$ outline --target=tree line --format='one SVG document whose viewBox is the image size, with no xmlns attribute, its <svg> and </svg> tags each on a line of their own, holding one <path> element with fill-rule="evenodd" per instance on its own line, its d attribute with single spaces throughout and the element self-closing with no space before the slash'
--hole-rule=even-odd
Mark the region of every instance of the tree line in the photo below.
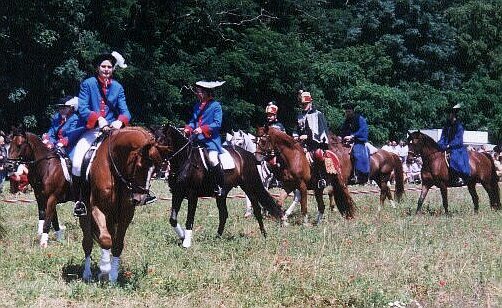
<svg viewBox="0 0 502 308">
<path fill-rule="evenodd" d="M 351 100 L 367 119 L 370 127 L 370 140 L 381 145 L 385 140 L 404 138 L 408 129 L 442 127 L 447 107 L 457 103 L 463 104 L 462 119 L 467 130 L 488 130 L 491 143 L 502 143 L 502 0 L 469 1 L 453 0 L 342 0 L 243 0 L 239 1 L 217 0 L 50 0 L 40 1 L 20 0 L 4 3 L 0 9 L 0 107 L 1 129 L 8 130 L 11 125 L 22 122 L 32 131 L 40 133 L 47 129 L 56 100 L 64 94 L 77 95 L 80 81 L 93 74 L 91 59 L 100 52 L 116 50 L 125 57 L 128 68 L 116 71 L 115 77 L 123 84 L 134 123 L 144 125 L 165 123 L 182 124 L 187 120 L 195 98 L 187 86 L 202 79 L 227 81 L 216 93 L 224 108 L 224 130 L 239 129 L 250 131 L 264 122 L 264 107 L 274 100 L 279 107 L 279 118 L 289 130 L 294 128 L 297 110 L 296 92 L 300 87 L 311 92 L 316 106 L 324 112 L 331 128 L 336 132 L 343 119 L 342 103 Z"/>
</svg>

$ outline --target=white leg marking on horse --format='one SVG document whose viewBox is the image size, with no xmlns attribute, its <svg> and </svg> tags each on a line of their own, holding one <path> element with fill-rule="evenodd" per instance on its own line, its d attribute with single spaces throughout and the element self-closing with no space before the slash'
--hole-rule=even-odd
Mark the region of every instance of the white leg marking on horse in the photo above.
<svg viewBox="0 0 502 308">
<path fill-rule="evenodd" d="M 321 223 L 323 219 L 323 214 L 319 212 L 318 211 L 317 218 L 316 220 L 318 225 L 321 224 Z"/>
<path fill-rule="evenodd" d="M 111 268 L 110 253 L 110 249 L 102 249 L 102 255 L 100 260 L 99 267 L 102 275 L 103 274 L 107 274 L 110 272 Z"/>
<path fill-rule="evenodd" d="M 287 210 L 284 215 L 286 216 L 286 217 L 291 215 L 295 208 L 298 202 L 295 199 Z"/>
<path fill-rule="evenodd" d="M 48 244 L 48 233 L 42 233 L 40 240 L 40 247 L 42 248 L 46 248 Z"/>
<path fill-rule="evenodd" d="M 174 226 L 174 230 L 180 239 L 183 240 L 185 237 L 185 232 L 181 226 L 179 225 L 181 224 L 177 224 L 175 228 Z"/>
<path fill-rule="evenodd" d="M 91 267 L 91 260 L 90 256 L 89 256 L 85 258 L 84 266 L 84 270 L 82 275 L 83 279 L 83 280 L 87 282 L 91 280 L 92 276 Z"/>
<path fill-rule="evenodd" d="M 44 220 L 39 220 L 38 223 L 38 230 L 37 232 L 38 236 L 41 236 L 43 232 L 43 230 Z"/>
<path fill-rule="evenodd" d="M 111 266 L 111 270 L 109 274 L 109 278 L 111 283 L 116 283 L 118 276 L 120 264 L 120 257 L 112 257 Z"/>
<path fill-rule="evenodd" d="M 192 241 L 192 230 L 185 230 L 184 234 L 185 236 L 184 240 L 183 241 L 182 245 L 184 248 L 188 248 L 191 247 Z"/>
<path fill-rule="evenodd" d="M 394 200 L 390 200 L 391 206 L 392 208 L 396 208 L 396 204 L 395 204 Z"/>
</svg>

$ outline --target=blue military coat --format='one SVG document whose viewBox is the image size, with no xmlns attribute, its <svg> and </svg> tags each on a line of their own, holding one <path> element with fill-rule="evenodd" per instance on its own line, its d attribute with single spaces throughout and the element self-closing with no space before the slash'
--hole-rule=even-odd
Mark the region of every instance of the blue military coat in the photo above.
<svg viewBox="0 0 502 308">
<path fill-rule="evenodd" d="M 438 144 L 442 151 L 449 149 L 451 150 L 450 159 L 450 168 L 461 174 L 463 176 L 470 176 L 470 171 L 469 158 L 467 150 L 463 143 L 463 139 L 464 129 L 462 124 L 460 121 L 456 121 L 453 123 L 448 123 L 443 129 Z"/>
<path fill-rule="evenodd" d="M 61 142 L 69 153 L 78 140 L 78 136 L 75 132 L 78 128 L 79 123 L 79 119 L 78 115 L 73 113 L 68 117 L 64 123 L 62 123 L 62 118 L 61 114 L 57 113 L 52 119 L 50 128 L 47 135 L 51 143 L 55 145 L 59 142 Z"/>
<path fill-rule="evenodd" d="M 359 114 L 355 114 L 353 119 L 346 119 L 342 125 L 341 129 L 341 137 L 350 136 L 350 135 L 354 136 L 354 145 L 352 149 L 352 154 L 354 158 L 354 165 L 355 169 L 361 173 L 365 174 L 369 174 L 370 170 L 369 152 L 365 144 L 368 140 L 369 129 L 365 118 Z"/>
<path fill-rule="evenodd" d="M 199 102 L 195 104 L 191 118 L 187 125 L 188 130 L 193 130 L 199 127 L 202 129 L 202 134 L 196 135 L 197 140 L 209 150 L 218 151 L 219 154 L 223 153 L 222 145 L 220 135 L 220 131 L 222 123 L 222 110 L 221 103 L 214 100 L 209 100 L 201 111 L 201 103 Z"/>
<path fill-rule="evenodd" d="M 100 85 L 97 77 L 92 77 L 83 81 L 80 88 L 78 105 L 79 109 L 79 113 L 81 118 L 85 124 L 87 129 L 93 129 L 96 125 L 98 119 L 101 115 L 101 100 Z M 104 118 L 110 123 L 116 120 L 120 120 L 126 125 L 130 122 L 131 116 L 127 106 L 123 87 L 120 83 L 112 79 L 111 84 L 108 85 L 106 91 L 106 104 L 104 107 Z"/>
</svg>

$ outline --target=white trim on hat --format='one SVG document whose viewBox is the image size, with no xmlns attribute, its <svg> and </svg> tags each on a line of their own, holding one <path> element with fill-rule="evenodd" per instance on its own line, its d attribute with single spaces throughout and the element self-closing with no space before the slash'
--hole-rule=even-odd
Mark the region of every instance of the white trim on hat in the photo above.
<svg viewBox="0 0 502 308">
<path fill-rule="evenodd" d="M 224 81 L 199 81 L 195 83 L 195 85 L 200 87 L 208 89 L 212 89 L 220 86 L 224 84 L 226 82 Z"/>
<path fill-rule="evenodd" d="M 453 109 L 460 109 L 462 107 L 460 103 L 456 104 L 456 105 L 451 108 Z"/>
</svg>

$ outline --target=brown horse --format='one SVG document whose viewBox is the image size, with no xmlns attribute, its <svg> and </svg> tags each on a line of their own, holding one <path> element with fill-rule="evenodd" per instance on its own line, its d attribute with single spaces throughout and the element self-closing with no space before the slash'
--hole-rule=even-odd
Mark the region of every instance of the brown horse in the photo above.
<svg viewBox="0 0 502 308">
<path fill-rule="evenodd" d="M 29 172 L 28 174 L 29 182 L 33 188 L 37 203 L 39 215 L 39 227 L 38 231 L 40 238 L 40 246 L 44 248 L 47 247 L 48 239 L 48 233 L 50 228 L 51 222 L 58 240 L 62 240 L 62 231 L 59 226 L 56 205 L 70 200 L 70 183 L 65 178 L 60 155 L 53 150 L 48 148 L 37 135 L 27 132 L 22 128 L 15 128 L 9 150 L 9 160 L 26 164 Z"/>
<path fill-rule="evenodd" d="M 422 188 L 417 207 L 417 213 L 420 212 L 425 198 L 430 188 L 434 185 L 440 189 L 442 197 L 442 202 L 446 214 L 448 214 L 448 207 L 447 190 L 450 180 L 450 173 L 445 155 L 445 152 L 441 151 L 437 143 L 430 137 L 418 131 L 409 133 L 408 141 L 409 145 L 409 156 L 420 155 L 422 158 L 423 164 L 421 172 L 422 180 Z M 481 183 L 487 192 L 489 197 L 491 207 L 496 210 L 501 209 L 500 198 L 500 192 L 498 184 L 498 179 L 493 159 L 488 153 L 480 153 L 469 150 L 469 163 L 471 171 L 470 177 L 464 179 L 474 204 L 474 211 L 477 212 L 479 208 L 479 198 L 476 191 L 476 183 Z"/>
<path fill-rule="evenodd" d="M 102 249 L 102 255 L 99 266 L 101 271 L 99 278 L 109 278 L 110 282 L 116 282 L 118 275 L 120 256 L 123 250 L 125 233 L 134 215 L 136 205 L 144 202 L 148 192 L 150 181 L 154 168 L 162 163 L 162 154 L 169 149 L 157 144 L 153 136 L 143 128 L 137 127 L 129 127 L 118 130 L 112 130 L 96 151 L 96 155 L 89 172 L 90 194 L 85 199 L 88 215 L 79 218 L 80 225 L 83 232 L 82 244 L 85 255 L 85 262 L 83 274 L 83 279 L 89 281 L 92 277 L 90 257 L 93 245 L 93 235 Z M 110 259 L 110 249 L 113 257 Z"/>
<path fill-rule="evenodd" d="M 183 248 L 189 248 L 192 243 L 192 234 L 195 214 L 197 206 L 198 197 L 214 195 L 214 183 L 205 168 L 200 149 L 193 141 L 188 139 L 177 129 L 170 125 L 168 125 L 154 131 L 159 143 L 170 147 L 173 152 L 166 158 L 170 163 L 169 185 L 172 193 L 172 205 L 170 219 L 170 223 L 181 240 Z M 227 194 L 233 187 L 240 186 L 249 198 L 252 205 L 254 215 L 258 222 L 260 230 L 265 237 L 266 235 L 263 220 L 261 206 L 276 218 L 282 218 L 283 214 L 280 208 L 272 197 L 264 187 L 256 166 L 257 162 L 253 154 L 239 147 L 225 147 L 234 162 L 235 168 L 224 171 L 223 195 L 216 197 L 219 216 L 219 223 L 217 234 L 222 236 L 228 215 L 226 202 Z M 184 230 L 178 223 L 178 214 L 184 197 L 188 200 L 188 211 Z"/>
<path fill-rule="evenodd" d="M 315 160 L 311 166 L 301 145 L 295 139 L 283 132 L 274 128 L 262 127 L 257 128 L 257 154 L 268 159 L 275 157 L 278 163 L 271 166 L 271 170 L 278 179 L 282 182 L 284 190 L 279 197 L 279 204 L 283 207 L 285 199 L 289 193 L 296 189 L 300 190 L 301 200 L 300 198 L 301 210 L 304 224 L 308 224 L 307 205 L 307 189 L 314 190 L 314 194 L 318 205 L 318 214 L 316 220 L 318 224 L 322 221 L 325 207 L 323 197 L 323 193 L 324 187 L 318 185 L 322 171 L 326 169 L 324 161 Z M 341 215 L 347 219 L 353 218 L 355 211 L 355 205 L 340 174 L 326 174 L 326 184 L 333 186 L 333 194 L 337 206 Z"/>
<path fill-rule="evenodd" d="M 395 207 L 391 191 L 387 184 L 393 174 L 395 181 L 395 195 L 396 201 L 400 202 L 401 199 L 404 193 L 404 175 L 402 163 L 399 156 L 384 150 L 379 149 L 378 151 L 370 156 L 370 172 L 369 179 L 375 181 L 381 190 L 380 196 L 379 211 L 382 207 L 386 198 L 390 200 L 392 207 Z M 348 147 L 342 142 L 341 138 L 331 133 L 329 135 L 330 149 L 340 157 L 342 169 L 342 173 L 347 185 L 353 172 L 353 165 L 350 153 L 350 147 Z"/>
</svg>

